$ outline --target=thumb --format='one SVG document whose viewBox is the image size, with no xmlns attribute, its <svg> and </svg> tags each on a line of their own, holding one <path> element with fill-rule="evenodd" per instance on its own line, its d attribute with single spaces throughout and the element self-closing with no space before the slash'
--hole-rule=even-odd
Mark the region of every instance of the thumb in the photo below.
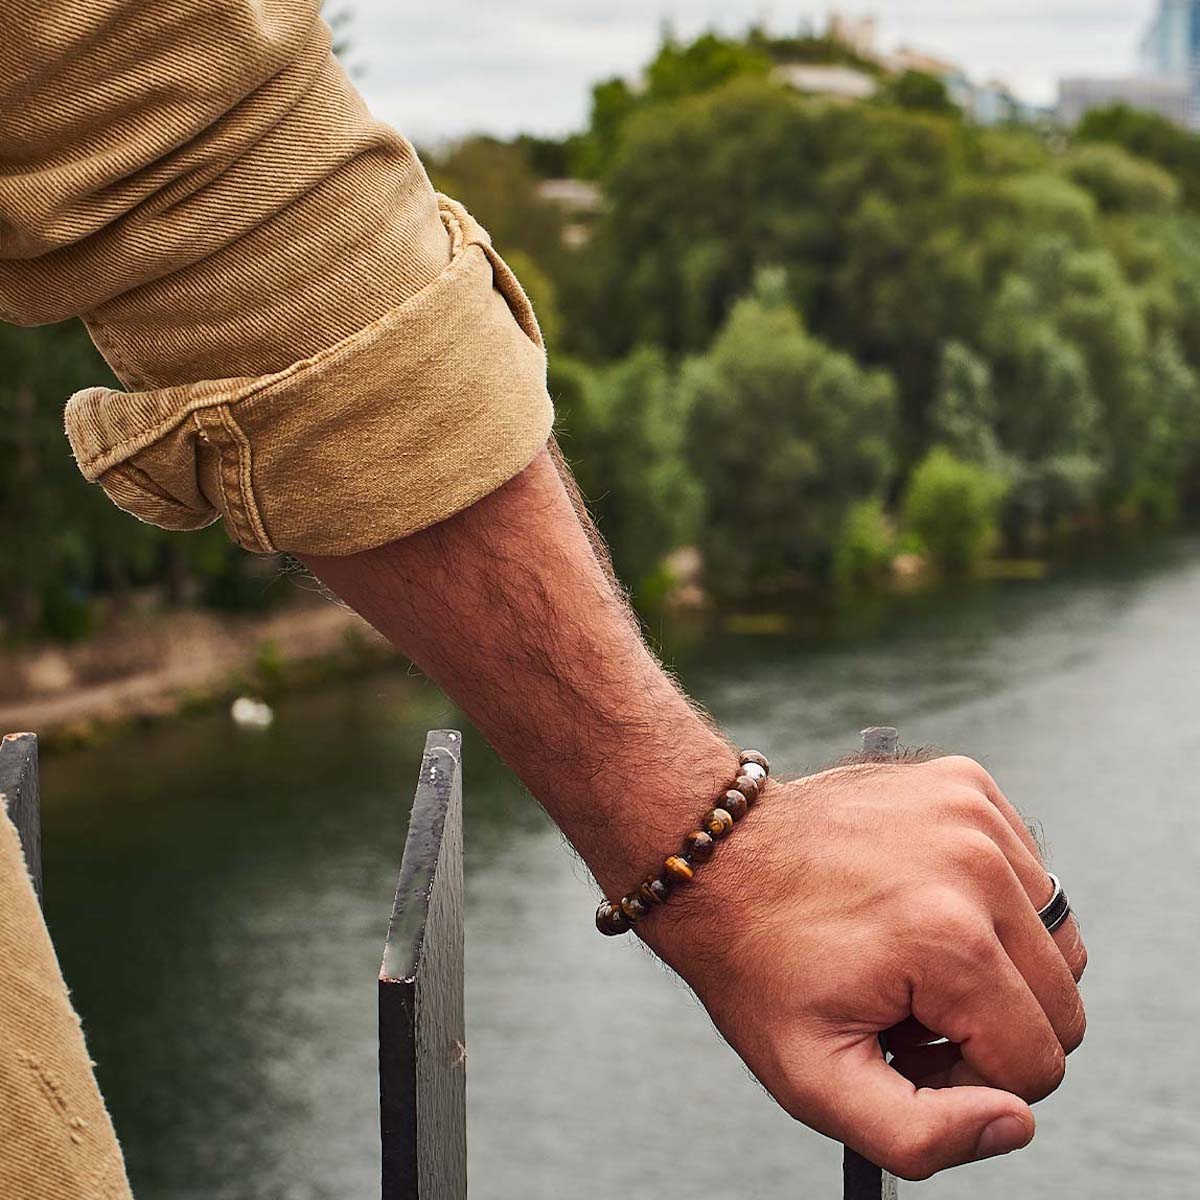
<svg viewBox="0 0 1200 1200">
<path fill-rule="evenodd" d="M 890 1172 L 910 1180 L 922 1179 L 948 1167 L 1024 1148 L 1033 1137 L 1036 1122 L 1028 1105 L 1013 1093 L 986 1087 L 917 1088 L 886 1063 L 874 1037 L 849 1048 L 835 1060 L 833 1070 L 824 1077 L 829 1090 L 821 1103 L 829 1119 L 821 1125 L 854 1150 Z"/>
</svg>

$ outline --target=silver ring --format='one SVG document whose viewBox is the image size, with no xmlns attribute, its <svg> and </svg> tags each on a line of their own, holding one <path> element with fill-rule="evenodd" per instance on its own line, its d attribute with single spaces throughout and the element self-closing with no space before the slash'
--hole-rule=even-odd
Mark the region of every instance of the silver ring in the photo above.
<svg viewBox="0 0 1200 1200">
<path fill-rule="evenodd" d="M 1048 932 L 1052 933 L 1060 927 L 1071 914 L 1070 902 L 1057 876 L 1048 872 L 1049 877 L 1053 885 L 1054 890 L 1049 901 L 1037 914 Z"/>
</svg>

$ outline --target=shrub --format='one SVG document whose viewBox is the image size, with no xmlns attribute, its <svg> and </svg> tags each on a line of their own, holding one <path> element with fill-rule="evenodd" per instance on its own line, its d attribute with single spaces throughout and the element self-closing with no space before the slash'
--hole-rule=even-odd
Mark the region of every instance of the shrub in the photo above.
<svg viewBox="0 0 1200 1200">
<path fill-rule="evenodd" d="M 962 574 L 974 567 L 993 547 L 997 534 L 997 514 L 1007 486 L 1002 477 L 986 468 L 957 459 L 945 447 L 936 447 L 922 460 L 913 473 L 904 501 L 904 517 L 909 530 L 916 535 L 936 566 L 947 573 Z"/>
<path fill-rule="evenodd" d="M 834 550 L 833 561 L 833 574 L 835 582 L 844 587 L 870 582 L 880 577 L 889 569 L 896 552 L 894 532 L 879 499 L 870 498 L 858 502 L 850 507 L 843 521 Z"/>
</svg>

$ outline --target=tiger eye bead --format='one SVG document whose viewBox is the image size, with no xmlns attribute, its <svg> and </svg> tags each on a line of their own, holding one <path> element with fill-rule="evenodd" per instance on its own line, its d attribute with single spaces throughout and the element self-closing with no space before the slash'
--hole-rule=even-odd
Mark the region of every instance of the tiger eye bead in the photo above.
<svg viewBox="0 0 1200 1200">
<path fill-rule="evenodd" d="M 748 803 L 746 798 L 740 791 L 732 790 L 726 792 L 720 806 L 727 811 L 735 822 L 741 820 L 745 815 L 748 809 Z"/>
<path fill-rule="evenodd" d="M 732 816 L 725 808 L 715 807 L 707 813 L 702 823 L 705 831 L 713 838 L 718 840 L 724 837 L 732 830 L 734 822 Z"/>
<path fill-rule="evenodd" d="M 647 906 L 660 905 L 668 899 L 670 892 L 670 885 L 665 879 L 657 877 L 651 877 L 644 882 L 639 890 L 639 896 Z"/>
<path fill-rule="evenodd" d="M 768 759 L 758 751 L 752 750 L 743 750 L 739 757 L 739 761 L 742 766 L 752 763 L 760 767 L 765 774 L 769 774 L 770 766 Z"/>
<path fill-rule="evenodd" d="M 742 764 L 740 773 L 753 779 L 760 785 L 760 790 L 767 778 L 767 773 L 759 764 L 752 762 Z"/>
<path fill-rule="evenodd" d="M 734 789 L 740 792 L 746 799 L 749 805 L 753 805 L 758 798 L 760 791 L 760 786 L 758 781 L 747 775 L 741 775 L 735 780 Z"/>
<path fill-rule="evenodd" d="M 710 859 L 715 849 L 715 841 L 710 835 L 702 830 L 694 830 L 684 840 L 684 850 L 687 857 L 695 864 L 702 864 Z"/>
<path fill-rule="evenodd" d="M 598 907 L 596 915 L 596 924 L 599 931 L 606 936 L 616 936 L 627 932 L 630 927 L 628 920 L 620 907 L 606 900 Z"/>
<path fill-rule="evenodd" d="M 670 877 L 674 883 L 684 883 L 693 879 L 694 875 L 693 867 L 687 858 L 677 855 L 671 855 L 664 861 L 664 869 L 666 876 Z"/>
<path fill-rule="evenodd" d="M 648 910 L 648 905 L 643 901 L 638 893 L 631 893 L 620 900 L 620 910 L 631 925 L 634 924 L 644 916 Z"/>
</svg>

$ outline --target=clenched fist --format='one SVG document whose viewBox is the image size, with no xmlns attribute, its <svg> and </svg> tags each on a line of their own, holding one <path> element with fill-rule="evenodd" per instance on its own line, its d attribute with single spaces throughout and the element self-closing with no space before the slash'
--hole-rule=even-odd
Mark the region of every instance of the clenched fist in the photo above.
<svg viewBox="0 0 1200 1200">
<path fill-rule="evenodd" d="M 1066 1057 L 1083 1039 L 1086 1018 L 1077 986 L 1087 955 L 1073 916 L 1052 937 L 1037 915 L 1054 890 L 1030 832 L 987 772 L 970 758 L 950 757 L 919 763 L 847 766 L 795 782 L 774 782 L 693 888 L 685 889 L 638 928 L 648 944 L 692 986 L 723 1035 L 788 1113 L 905 1178 L 923 1178 L 943 1168 L 1021 1148 L 1035 1133 L 1030 1104 L 1051 1093 L 1063 1079 Z M 881 1033 L 894 1057 L 889 1065 L 880 1044 Z"/>
</svg>

